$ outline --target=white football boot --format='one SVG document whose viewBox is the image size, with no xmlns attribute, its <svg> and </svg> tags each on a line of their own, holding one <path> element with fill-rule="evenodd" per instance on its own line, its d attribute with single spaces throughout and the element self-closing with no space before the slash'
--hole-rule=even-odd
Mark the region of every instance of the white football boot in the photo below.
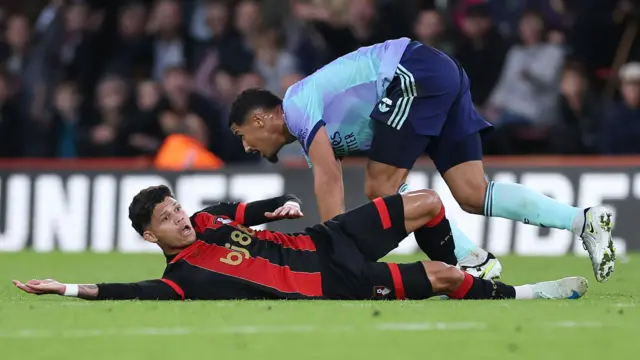
<svg viewBox="0 0 640 360">
<path fill-rule="evenodd" d="M 592 264 L 595 277 L 598 282 L 606 282 L 614 271 L 615 261 L 615 250 L 612 238 L 612 230 L 614 223 L 614 217 L 611 210 L 603 206 L 596 206 L 586 209 L 585 215 L 585 221 L 582 234 L 580 236 L 583 242 L 584 249 L 588 251 Z"/>
<path fill-rule="evenodd" d="M 497 280 L 500 278 L 502 269 L 501 263 L 495 257 L 492 253 L 488 253 L 488 255 L 482 263 L 478 264 L 465 264 L 464 261 L 459 263 L 459 268 L 464 271 L 475 277 L 482 279 L 491 280 Z"/>
<path fill-rule="evenodd" d="M 585 295 L 588 289 L 588 283 L 586 279 L 582 277 L 569 277 L 558 280 L 543 282 L 530 285 L 532 289 L 534 299 L 546 299 L 550 300 L 569 299 L 578 299 Z"/>
<path fill-rule="evenodd" d="M 466 272 L 472 276 L 483 279 L 488 280 L 496 280 L 500 279 L 502 268 L 501 264 L 495 257 L 492 253 L 488 253 L 488 254 L 484 261 L 479 264 L 477 263 L 473 265 L 469 264 L 462 264 L 466 261 L 473 261 L 473 255 L 464 260 L 456 266 L 459 270 Z M 441 295 L 438 297 L 442 300 L 449 300 L 449 297 L 445 295 Z"/>
</svg>

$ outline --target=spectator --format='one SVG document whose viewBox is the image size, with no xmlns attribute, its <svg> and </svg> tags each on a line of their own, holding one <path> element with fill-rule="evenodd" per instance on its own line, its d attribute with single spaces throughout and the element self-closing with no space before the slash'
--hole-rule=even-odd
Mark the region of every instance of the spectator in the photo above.
<svg viewBox="0 0 640 360">
<path fill-rule="evenodd" d="M 144 65 L 143 61 L 145 41 L 145 23 L 147 16 L 147 10 L 143 3 L 139 2 L 133 2 L 124 6 L 119 10 L 117 22 L 117 33 L 115 36 L 115 43 L 106 67 L 106 72 L 116 73 L 128 78 L 132 77 L 136 74 L 140 73 L 139 68 Z"/>
<path fill-rule="evenodd" d="M 587 154 L 594 153 L 596 149 L 594 141 L 597 134 L 597 123 L 596 118 L 598 110 L 599 101 L 593 92 L 583 64 L 571 62 L 566 64 L 561 77 L 558 120 L 551 132 L 552 152 L 560 154 Z"/>
<path fill-rule="evenodd" d="M 236 57 L 223 62 L 222 68 L 232 76 L 234 77 L 247 72 L 252 71 L 255 52 L 255 46 L 263 26 L 263 21 L 261 16 L 259 4 L 256 0 L 241 0 L 236 4 L 234 15 L 234 28 L 240 37 L 235 40 L 242 47 L 234 49 Z"/>
<path fill-rule="evenodd" d="M 7 26 L 5 34 L 5 41 L 0 44 L 0 60 L 6 69 L 14 78 L 14 85 L 19 85 L 19 81 L 25 66 L 29 53 L 31 41 L 31 26 L 27 17 L 22 14 L 16 14 L 9 17 L 7 21 Z"/>
<path fill-rule="evenodd" d="M 194 68 L 193 63 L 193 56 L 195 52 L 195 44 L 184 28 L 181 16 L 181 9 L 180 2 L 176 0 L 158 0 L 155 4 L 148 23 L 147 24 L 147 32 L 152 35 L 148 42 L 148 46 L 147 51 L 151 58 L 152 68 L 152 78 L 157 81 L 161 80 L 166 69 L 178 66 L 184 67 L 190 70 Z"/>
<path fill-rule="evenodd" d="M 281 96 L 285 95 L 280 92 L 280 79 L 288 75 L 298 72 L 296 60 L 293 55 L 287 52 L 283 48 L 282 37 L 278 30 L 271 28 L 263 31 L 256 44 L 256 61 L 255 66 L 257 71 L 265 81 L 268 90 Z"/>
<path fill-rule="evenodd" d="M 606 112 L 604 120 L 601 125 L 601 149 L 604 154 L 624 155 L 625 154 L 640 154 L 640 63 L 636 62 L 632 62 L 627 64 L 620 69 L 619 74 L 621 83 L 622 102 L 615 104 Z"/>
<path fill-rule="evenodd" d="M 159 86 L 156 82 L 149 80 L 144 80 L 137 83 L 136 106 L 136 115 L 129 124 L 129 133 L 126 140 L 127 145 L 133 155 L 154 155 L 161 145 L 161 139 L 157 136 L 153 136 L 153 123 L 155 123 L 155 110 L 159 103 L 161 95 L 161 90 Z"/>
<path fill-rule="evenodd" d="M 54 18 L 50 24 L 47 32 L 41 35 L 38 42 L 31 51 L 26 63 L 21 82 L 20 107 L 23 114 L 28 117 L 28 121 L 34 122 L 34 128 L 50 123 L 49 114 L 50 101 L 55 88 L 61 81 L 71 79 L 77 84 L 79 92 L 86 94 L 91 94 L 93 90 L 93 83 L 99 74 L 97 70 L 100 59 L 97 49 L 101 46 L 96 40 L 95 34 L 88 29 L 90 9 L 88 5 L 80 0 L 64 7 L 52 7 Z M 39 134 L 33 131 L 30 135 L 29 142 L 39 144 L 47 143 L 46 134 Z M 43 156 L 46 154 L 39 152 L 40 146 L 28 148 L 28 156 Z"/>
<path fill-rule="evenodd" d="M 258 0 L 240 0 L 235 7 L 234 22 L 234 26 L 241 36 L 243 41 L 248 48 L 252 48 L 252 44 L 259 35 L 263 25 L 263 21 Z"/>
<path fill-rule="evenodd" d="M 509 46 L 499 33 L 491 18 L 490 12 L 487 5 L 482 4 L 469 7 L 462 22 L 461 38 L 457 46 L 456 57 L 467 73 L 472 85 L 470 89 L 473 101 L 480 108 L 484 107 L 500 76 Z"/>
<path fill-rule="evenodd" d="M 217 72 L 223 72 L 229 76 L 236 76 L 251 70 L 254 59 L 253 52 L 243 44 L 239 34 L 231 27 L 229 16 L 230 10 L 226 1 L 220 0 L 208 1 L 204 6 L 206 23 L 211 37 L 199 42 L 196 56 L 198 67 L 195 74 L 195 82 L 198 92 L 209 97 L 214 97 L 220 101 L 224 101 L 230 92 L 225 92 L 226 88 L 218 89 L 215 85 Z"/>
<path fill-rule="evenodd" d="M 157 83 L 150 80 L 144 80 L 139 82 L 137 86 L 136 104 L 139 111 L 144 112 L 152 111 L 157 105 L 160 99 L 161 91 Z"/>
<path fill-rule="evenodd" d="M 441 15 L 434 9 L 422 9 L 417 16 L 413 28 L 414 38 L 424 44 L 429 45 L 451 55 L 454 55 L 454 45 L 445 38 L 445 29 Z"/>
<path fill-rule="evenodd" d="M 49 139 L 49 148 L 47 152 L 47 157 L 66 158 L 75 158 L 81 156 L 78 146 L 79 127 L 82 121 L 80 106 L 82 98 L 78 92 L 77 85 L 70 81 L 62 81 L 56 86 L 54 94 L 54 106 Z"/>
<path fill-rule="evenodd" d="M 522 44 L 516 45 L 509 50 L 503 71 L 489 101 L 490 109 L 488 113 L 497 126 L 512 125 L 544 125 L 550 123 L 554 117 L 549 115 L 556 114 L 559 85 L 559 77 L 563 63 L 564 53 L 559 45 L 543 43 L 544 25 L 543 20 L 537 13 L 528 11 L 524 13 L 520 23 L 520 33 Z"/>
<path fill-rule="evenodd" d="M 130 152 L 127 145 L 127 135 L 132 114 L 129 106 L 130 92 L 123 78 L 116 75 L 106 75 L 98 85 L 96 95 L 96 105 L 95 110 L 84 125 L 80 138 L 80 151 L 84 157 L 110 157 L 129 156 Z"/>
</svg>

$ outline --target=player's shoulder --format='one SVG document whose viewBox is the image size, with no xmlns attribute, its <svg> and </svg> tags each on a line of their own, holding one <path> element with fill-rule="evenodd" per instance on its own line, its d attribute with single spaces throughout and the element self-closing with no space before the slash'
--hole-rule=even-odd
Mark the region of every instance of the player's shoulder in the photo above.
<svg viewBox="0 0 640 360">
<path fill-rule="evenodd" d="M 285 115 L 285 122 L 290 132 L 299 140 L 304 140 L 310 128 L 314 126 L 316 122 L 322 119 L 323 111 L 323 106 L 321 98 L 321 92 L 317 90 L 313 74 L 296 83 L 288 88 L 283 99 L 283 108 Z"/>
<path fill-rule="evenodd" d="M 202 232 L 205 229 L 216 229 L 233 221 L 228 215 L 238 203 L 218 203 L 220 204 L 212 205 L 194 213 L 190 216 L 190 220 L 196 231 Z"/>
</svg>

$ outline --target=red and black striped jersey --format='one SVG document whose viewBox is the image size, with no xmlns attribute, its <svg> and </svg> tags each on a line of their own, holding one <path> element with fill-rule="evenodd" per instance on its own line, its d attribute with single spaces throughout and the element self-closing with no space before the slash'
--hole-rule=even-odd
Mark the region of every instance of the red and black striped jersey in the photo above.
<svg viewBox="0 0 640 360">
<path fill-rule="evenodd" d="M 198 213 L 192 219 L 199 239 L 170 260 L 163 277 L 176 283 L 186 298 L 197 299 L 276 299 L 285 298 L 290 299 L 313 298 L 322 296 L 321 278 L 315 244 L 307 234 L 287 234 L 265 230 L 254 230 L 225 215 L 221 215 L 212 209 Z M 205 287 L 201 284 L 212 284 Z"/>
<path fill-rule="evenodd" d="M 190 218 L 198 237 L 196 241 L 176 255 L 167 257 L 167 266 L 161 279 L 129 284 L 99 284 L 99 299 L 187 299 L 200 300 L 245 299 L 311 299 L 323 297 L 319 259 L 314 242 L 309 235 L 302 233 L 288 234 L 266 230 L 256 230 L 249 227 L 269 222 L 263 213 L 272 211 L 291 200 L 300 201 L 290 195 L 251 203 L 220 203 L 197 212 Z"/>
</svg>

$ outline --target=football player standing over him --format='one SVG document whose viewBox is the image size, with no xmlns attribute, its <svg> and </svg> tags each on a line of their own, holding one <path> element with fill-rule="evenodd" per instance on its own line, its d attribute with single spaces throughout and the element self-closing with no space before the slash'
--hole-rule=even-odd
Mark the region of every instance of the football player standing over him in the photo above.
<svg viewBox="0 0 640 360">
<path fill-rule="evenodd" d="M 263 89 L 250 89 L 240 94 L 232 106 L 230 114 L 230 125 L 233 132 L 242 139 L 246 152 L 257 152 L 274 163 L 282 146 L 297 140 L 301 143 L 314 174 L 314 186 L 322 222 L 344 212 L 344 196 L 340 158 L 366 153 L 369 160 L 366 168 L 365 191 L 369 199 L 407 190 L 404 181 L 418 157 L 425 153 L 429 155 L 462 209 L 473 214 L 504 218 L 542 227 L 565 229 L 580 237 L 589 254 L 596 279 L 601 282 L 608 280 L 614 270 L 615 254 L 611 233 L 614 221 L 612 212 L 602 205 L 583 209 L 564 204 L 519 184 L 488 181 L 483 167 L 481 133 L 492 127 L 474 108 L 469 89 L 469 80 L 463 68 L 453 58 L 438 50 L 405 37 L 361 48 L 335 60 L 289 88 L 283 99 Z M 479 248 L 451 223 L 458 263 L 473 275 L 493 278 L 500 265 L 492 255 Z M 418 245 L 424 250 L 432 230 L 426 226 L 414 231 Z"/>
</svg>

